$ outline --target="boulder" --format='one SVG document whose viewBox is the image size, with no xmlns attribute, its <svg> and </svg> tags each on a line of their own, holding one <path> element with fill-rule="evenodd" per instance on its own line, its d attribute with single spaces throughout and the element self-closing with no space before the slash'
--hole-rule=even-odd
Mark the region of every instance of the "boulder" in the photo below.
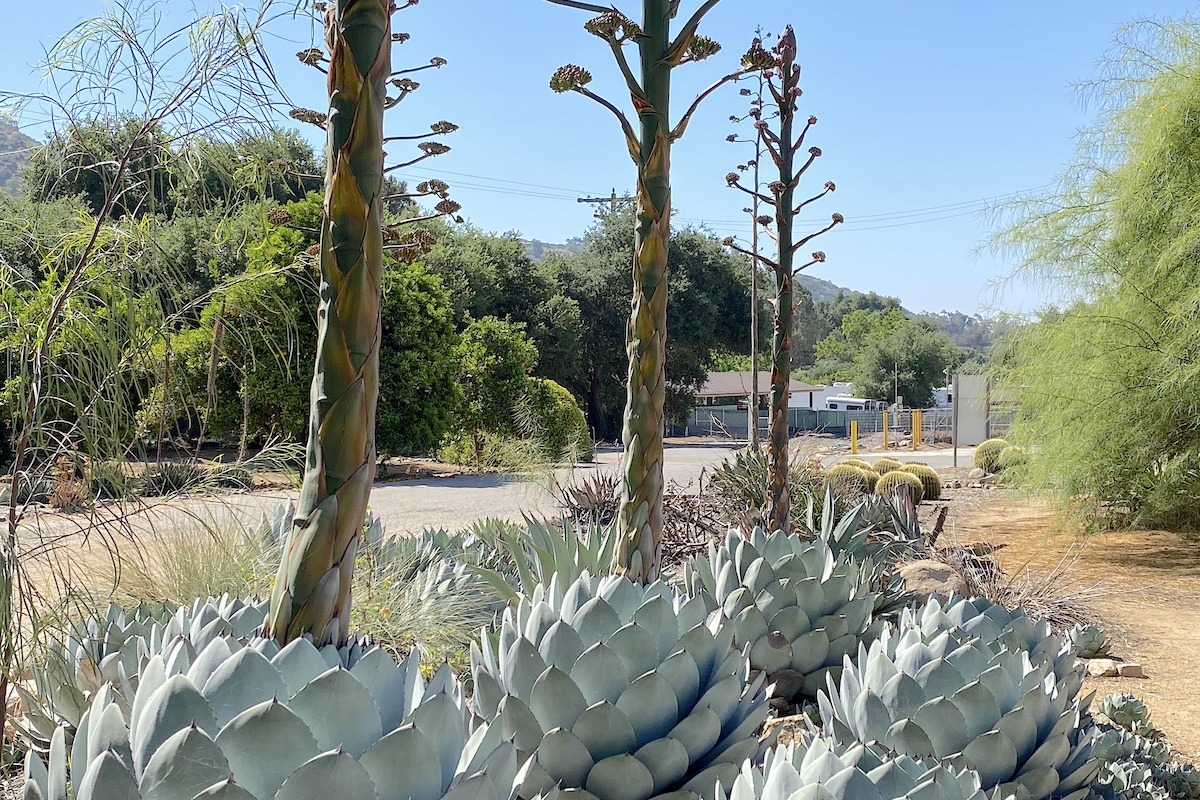
<svg viewBox="0 0 1200 800">
<path fill-rule="evenodd" d="M 1091 677 L 1117 677 L 1119 674 L 1119 669 L 1117 664 L 1113 659 L 1103 658 L 1087 660 L 1087 675 Z"/>
<path fill-rule="evenodd" d="M 942 562 L 927 559 L 906 564 L 900 568 L 899 573 L 907 591 L 911 592 L 918 603 L 926 603 L 931 595 L 937 595 L 945 599 L 952 595 L 969 596 L 971 590 L 964 577 L 951 566 Z"/>
<path fill-rule="evenodd" d="M 977 481 L 987 476 L 986 471 L 980 468 L 973 468 L 968 474 L 968 480 Z"/>
<path fill-rule="evenodd" d="M 1142 664 L 1133 662 L 1122 663 L 1117 666 L 1119 677 L 1141 678 L 1146 677 Z"/>
</svg>

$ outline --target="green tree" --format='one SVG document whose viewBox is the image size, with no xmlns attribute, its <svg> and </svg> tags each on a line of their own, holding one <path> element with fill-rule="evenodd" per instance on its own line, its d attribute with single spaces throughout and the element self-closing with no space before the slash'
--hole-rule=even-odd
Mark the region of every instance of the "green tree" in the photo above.
<svg viewBox="0 0 1200 800">
<path fill-rule="evenodd" d="M 865 397 L 891 401 L 897 393 L 904 398 L 905 405 L 920 408 L 933 405 L 933 388 L 944 383 L 944 370 L 956 367 L 962 358 L 961 352 L 946 335 L 927 322 L 907 321 L 882 336 L 869 339 L 857 356 L 854 375 L 855 388 Z"/>
<path fill-rule="evenodd" d="M 578 305 L 582 327 L 578 367 L 569 373 L 543 372 L 585 400 L 589 425 L 599 439 L 611 439 L 619 429 L 620 414 L 624 404 L 627 361 L 623 348 L 629 304 L 620 290 L 633 287 L 628 265 L 633 254 L 629 231 L 633 219 L 629 209 L 615 213 L 605 213 L 584 238 L 584 248 L 574 256 L 554 255 L 543 262 L 554 274 L 561 291 Z M 749 271 L 744 259 L 724 251 L 719 240 L 705 232 L 687 228 L 674 234 L 668 250 L 668 323 L 675 332 L 667 342 L 664 404 L 669 420 L 685 418 L 707 374 L 706 367 L 714 351 L 745 352 L 748 346 L 749 310 Z"/>
<path fill-rule="evenodd" d="M 1085 499 L 1088 513 L 1102 524 L 1196 530 L 1200 525 L 1200 429 L 1195 411 L 1200 381 L 1200 329 L 1195 314 L 1200 295 L 1200 106 L 1200 25 L 1193 21 L 1157 22 L 1123 28 L 1105 68 L 1100 116 L 1053 195 L 1008 208 L 1017 221 L 998 235 L 997 244 L 1020 258 L 1019 277 L 1038 280 L 1065 301 L 1013 335 L 1005 387 L 1021 403 L 1014 436 L 1032 448 L 1027 476 L 1034 487 L 1053 492 L 1069 505 Z"/>
<path fill-rule="evenodd" d="M 452 355 L 458 366 L 458 380 L 463 396 L 459 409 L 458 426 L 462 433 L 474 439 L 477 457 L 482 454 L 485 433 L 492 433 L 513 436 L 518 434 L 516 410 L 526 392 L 529 377 L 538 359 L 536 347 L 526 334 L 522 323 L 512 323 L 491 316 L 471 322 L 461 335 Z"/>
<path fill-rule="evenodd" d="M 389 454 L 425 454 L 434 452 L 453 423 L 462 395 L 457 381 L 456 341 L 449 295 L 438 278 L 419 264 L 402 264 L 386 270 L 383 283 L 382 336 L 380 359 L 380 405 L 377 416 L 377 443 L 380 451 Z"/>
</svg>

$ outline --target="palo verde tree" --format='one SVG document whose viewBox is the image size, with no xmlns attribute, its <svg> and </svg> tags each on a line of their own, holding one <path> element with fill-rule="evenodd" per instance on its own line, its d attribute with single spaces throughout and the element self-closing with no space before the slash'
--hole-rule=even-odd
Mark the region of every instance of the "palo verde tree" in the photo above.
<svg viewBox="0 0 1200 800">
<path fill-rule="evenodd" d="M 423 155 L 403 164 L 385 168 L 384 114 L 419 86 L 407 76 L 416 70 L 440 67 L 445 59 L 436 58 L 423 67 L 392 72 L 391 45 L 408 37 L 391 31 L 391 14 L 418 1 L 410 0 L 398 7 L 389 0 L 337 0 L 325 6 L 325 42 L 328 55 L 315 48 L 298 53 L 300 60 L 328 74 L 329 113 L 295 109 L 294 118 L 320 125 L 327 131 L 325 199 L 319 234 L 320 294 L 316 360 L 310 398 L 310 425 L 304 481 L 293 525 L 275 583 L 266 632 L 282 644 L 308 634 L 318 646 L 346 643 L 349 635 L 352 573 L 376 465 L 375 423 L 379 386 L 379 347 L 381 339 L 381 292 L 385 246 L 412 251 L 427 244 L 428 233 L 419 228 L 405 237 L 383 227 L 384 203 L 398 198 L 385 194 L 385 173 L 450 149 L 427 138 L 456 129 L 445 121 L 431 126 L 431 133 L 393 139 L 417 139 Z M 446 198 L 446 184 L 429 181 L 408 197 L 435 195 L 442 198 L 434 214 L 405 220 L 410 223 L 433 216 L 456 213 L 459 206 Z M 389 84 L 397 90 L 395 98 L 387 95 Z"/>
<path fill-rule="evenodd" d="M 774 237 L 778 252 L 776 261 L 745 250 L 731 237 L 725 240 L 726 245 L 766 264 L 775 275 L 774 326 L 773 330 L 768 450 L 768 472 L 770 487 L 768 517 L 772 530 L 788 531 L 790 522 L 790 499 L 788 485 L 788 439 L 787 414 L 791 369 L 792 334 L 794 315 L 793 278 L 799 272 L 826 259 L 823 252 L 814 252 L 809 262 L 795 266 L 795 255 L 815 238 L 841 223 L 844 217 L 835 213 L 827 226 L 796 239 L 795 221 L 804 208 L 835 189 L 833 182 L 826 182 L 821 192 L 797 204 L 796 193 L 802 178 L 822 152 L 818 147 L 809 147 L 807 159 L 800 155 L 807 133 L 817 120 L 811 115 L 801 129 L 797 124 L 798 102 L 802 93 L 799 85 L 801 69 L 796 60 L 797 50 L 794 32 L 789 25 L 771 52 L 764 49 L 761 38 L 754 38 L 747 59 L 764 65 L 763 79 L 774 103 L 753 102 L 748 117 L 755 120 L 754 126 L 778 170 L 778 178 L 767 186 L 769 194 L 764 194 L 758 185 L 751 188 L 742 186 L 737 171 L 727 174 L 727 183 L 775 209 L 774 216 L 758 217 L 755 221 L 770 233 L 770 223 L 775 225 Z M 777 121 L 778 130 L 772 129 L 770 120 Z"/>
<path fill-rule="evenodd" d="M 754 62 L 744 62 L 743 68 L 721 78 L 699 94 L 672 128 L 669 104 L 672 71 L 680 65 L 709 58 L 720 50 L 719 43 L 696 33 L 702 19 L 720 0 L 705 0 L 673 37 L 670 24 L 679 11 L 679 0 L 642 0 L 643 18 L 641 26 L 614 8 L 576 0 L 548 0 L 553 3 L 595 13 L 584 29 L 608 43 L 626 82 L 639 122 L 638 131 L 617 105 L 587 89 L 592 74 L 577 65 L 566 65 L 555 72 L 549 85 L 556 92 L 574 91 L 599 103 L 617 116 L 637 171 L 635 243 L 631 313 L 626 335 L 629 364 L 623 434 L 624 445 L 622 498 L 618 521 L 622 535 L 613 567 L 638 583 L 658 578 L 663 520 L 663 440 L 667 304 L 671 198 L 670 183 L 670 152 L 672 143 L 681 137 L 702 100 L 724 84 L 758 68 Z M 636 73 L 623 49 L 628 43 L 637 46 L 639 67 Z"/>
<path fill-rule="evenodd" d="M 1017 276 L 1044 284 L 1060 301 L 1011 336 L 1003 366 L 1005 391 L 1020 402 L 1013 435 L 1031 450 L 1025 476 L 1033 488 L 1049 492 L 1101 525 L 1200 530 L 1200 431 L 1196 411 L 1200 334 L 1196 313 L 1200 298 L 1200 239 L 1195 221 L 1200 217 L 1200 24 L 1193 20 L 1152 21 L 1123 28 L 1096 84 L 1100 113 L 1095 126 L 1083 136 L 1078 153 L 1051 193 L 1005 206 L 1011 222 L 997 234 L 996 245 L 1019 259 Z"/>
</svg>

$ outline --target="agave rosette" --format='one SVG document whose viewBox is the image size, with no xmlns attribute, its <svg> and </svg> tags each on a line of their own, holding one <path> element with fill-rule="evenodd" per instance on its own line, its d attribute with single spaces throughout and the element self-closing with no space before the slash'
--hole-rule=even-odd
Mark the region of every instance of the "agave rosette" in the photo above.
<svg viewBox="0 0 1200 800">
<path fill-rule="evenodd" d="M 529 756 L 519 780 L 519 795 L 527 799 L 559 787 L 587 800 L 643 800 L 682 791 L 681 796 L 712 798 L 718 779 L 729 785 L 743 760 L 757 755 L 764 746 L 755 735 L 767 715 L 762 678 L 749 682 L 746 658 L 732 647 L 732 629 L 705 622 L 709 615 L 702 599 L 682 597 L 661 581 L 644 587 L 617 576 L 597 578 L 586 572 L 567 584 L 553 579 L 505 611 L 497 642 L 472 647 L 475 712 L 515 744 L 522 758 Z"/>
<path fill-rule="evenodd" d="M 685 584 L 689 593 L 705 602 L 710 612 L 722 614 L 734 631 L 734 647 L 748 648 L 751 668 L 765 672 L 768 680 L 788 685 L 787 695 L 814 698 L 828 675 L 839 676 L 844 657 L 856 653 L 861 642 L 877 634 L 870 624 L 876 597 L 857 563 L 836 555 L 824 541 L 807 542 L 778 532 L 768 535 L 757 528 L 747 537 L 730 530 L 722 546 L 710 545 L 708 557 L 694 557 L 685 569 Z"/>
<path fill-rule="evenodd" d="M 128 713 L 117 703 L 110 685 L 98 690 L 69 748 L 60 729 L 52 739 L 48 764 L 31 752 L 26 761 L 25 800 L 55 800 L 66 797 L 68 785 L 75 800 L 155 800 L 159 798 L 220 798 L 227 800 L 324 800 L 333 795 L 369 800 L 454 797 L 463 800 L 501 800 L 507 797 L 517 766 L 515 748 L 484 726 L 470 734 L 462 690 L 446 665 L 426 685 L 414 655 L 398 664 L 378 647 L 317 648 L 302 638 L 281 649 L 270 639 L 248 644 L 219 636 L 192 660 L 180 646 L 147 661 Z"/>
<path fill-rule="evenodd" d="M 1058 678 L 1051 662 L 993 640 L 988 642 L 957 629 L 923 631 L 904 618 L 898 630 L 890 630 L 859 654 L 857 665 L 848 660 L 839 685 L 832 682 L 818 700 L 824 729 L 839 741 L 879 742 L 893 751 L 915 757 L 934 757 L 956 767 L 977 770 L 985 790 L 995 788 L 1019 798 L 1083 800 L 1100 766 L 1092 753 L 1092 737 L 1081 727 L 1085 717 L 1077 696 L 1083 679 L 1077 670 Z"/>
<path fill-rule="evenodd" d="M 31 668 L 32 688 L 16 687 L 27 713 L 17 724 L 31 746 L 44 751 L 56 729 L 64 726 L 69 739 L 79 724 L 91 698 L 106 682 L 114 686 L 114 700 L 127 709 L 142 666 L 154 654 L 162 653 L 168 646 L 183 647 L 193 657 L 215 638 L 229 636 L 245 640 L 255 637 L 267 615 L 267 603 L 253 598 L 235 598 L 227 595 L 194 601 L 192 605 L 181 607 L 142 605 L 128 612 L 112 604 L 103 616 L 92 617 L 77 624 L 63 641 L 49 642 L 42 660 Z"/>
<path fill-rule="evenodd" d="M 733 784 L 729 800 L 909 800 L 985 800 L 989 796 L 981 788 L 979 776 L 970 770 L 955 770 L 935 762 L 928 762 L 857 743 L 847 745 L 819 736 L 807 744 L 782 745 L 767 751 L 762 767 L 746 762 Z"/>
<path fill-rule="evenodd" d="M 1076 624 L 1067 634 L 1076 655 L 1082 658 L 1102 658 L 1109 655 L 1111 648 L 1111 640 L 1108 633 L 1102 628 L 1093 624 Z"/>
</svg>

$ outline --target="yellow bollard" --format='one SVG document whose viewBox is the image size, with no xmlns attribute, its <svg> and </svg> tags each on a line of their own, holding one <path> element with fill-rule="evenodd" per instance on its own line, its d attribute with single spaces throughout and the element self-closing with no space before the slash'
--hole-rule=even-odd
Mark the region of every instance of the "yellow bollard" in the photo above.
<svg viewBox="0 0 1200 800">
<path fill-rule="evenodd" d="M 858 420 L 850 420 L 850 450 L 852 454 L 858 454 Z"/>
<path fill-rule="evenodd" d="M 883 449 L 887 450 L 889 446 L 888 441 L 889 432 L 888 429 L 888 413 L 885 409 L 882 413 L 883 441 Z"/>
<path fill-rule="evenodd" d="M 923 423 L 921 410 L 912 410 L 912 449 L 917 450 L 922 441 L 922 425 Z"/>
</svg>

